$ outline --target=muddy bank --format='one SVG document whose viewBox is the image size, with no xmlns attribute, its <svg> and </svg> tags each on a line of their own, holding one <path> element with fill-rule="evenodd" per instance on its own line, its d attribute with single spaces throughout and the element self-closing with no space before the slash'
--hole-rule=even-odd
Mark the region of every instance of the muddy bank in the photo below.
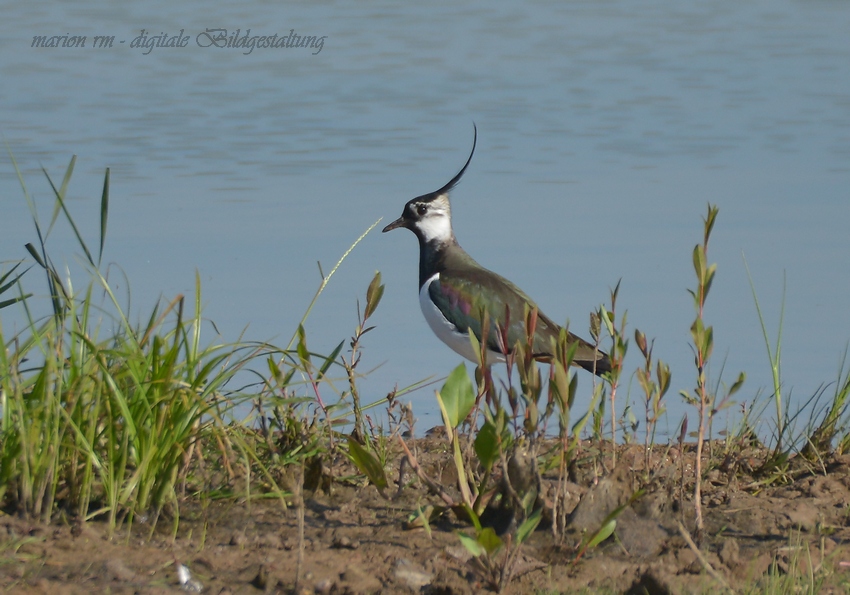
<svg viewBox="0 0 850 595">
<path fill-rule="evenodd" d="M 276 499 L 197 501 L 189 497 L 181 503 L 177 537 L 172 539 L 173 516 L 162 516 L 149 540 L 150 527 L 141 522 L 109 539 L 104 524 L 57 517 L 52 525 L 35 524 L 12 515 L 0 517 L 0 588 L 11 593 L 170 593 L 202 589 L 203 593 L 257 594 L 294 592 L 300 545 L 303 549 L 299 593 L 472 593 L 487 590 L 487 574 L 462 545 L 455 532 L 472 530 L 450 512 L 431 520 L 430 532 L 410 522 L 413 510 L 441 503 L 406 469 L 402 490 L 394 486 L 383 495 L 357 478 L 357 471 L 344 460 L 326 462 L 336 478 L 329 490 L 305 494 L 304 540 L 299 542 L 296 506 L 285 507 Z M 615 469 L 607 469 L 608 456 L 594 457 L 575 470 L 566 488 L 569 529 L 561 539 L 552 535 L 551 518 L 543 522 L 520 550 L 513 567 L 514 577 L 505 592 L 706 593 L 726 588 L 745 590 L 798 576 L 803 586 L 816 581 L 821 593 L 850 593 L 850 466 L 850 456 L 839 457 L 814 465 L 792 462 L 784 476 L 770 481 L 754 472 L 765 454 L 755 449 L 715 465 L 702 484 L 706 532 L 698 548 L 679 527 L 693 527 L 693 507 L 686 481 L 693 473 L 688 449 L 682 458 L 675 449 L 657 449 L 651 462 L 652 475 L 645 473 L 642 448 L 622 448 Z M 420 462 L 430 476 L 450 489 L 455 478 L 448 448 L 438 439 L 417 440 Z M 646 492 L 618 516 L 615 536 L 577 556 L 582 535 L 595 530 L 608 512 L 627 501 L 639 486 Z M 551 508 L 558 475 L 549 472 L 542 475 L 540 502 Z M 180 565 L 186 565 L 192 578 L 181 586 Z M 684 469 L 687 490 L 680 488 Z M 398 467 L 389 474 L 398 480 Z"/>
</svg>

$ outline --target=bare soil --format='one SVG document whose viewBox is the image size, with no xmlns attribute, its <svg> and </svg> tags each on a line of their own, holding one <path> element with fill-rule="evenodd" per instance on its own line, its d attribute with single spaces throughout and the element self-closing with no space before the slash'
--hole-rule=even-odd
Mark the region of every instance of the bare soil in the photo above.
<svg viewBox="0 0 850 595">
<path fill-rule="evenodd" d="M 108 539 L 105 523 L 56 520 L 45 526 L 11 515 L 0 516 L 0 590 L 11 593 L 80 594 L 86 593 L 141 594 L 189 592 L 246 594 L 295 592 L 300 542 L 304 556 L 297 593 L 471 593 L 489 590 L 488 575 L 459 542 L 456 531 L 473 532 L 450 511 L 430 523 L 430 532 L 410 525 L 411 511 L 442 502 L 421 484 L 407 465 L 400 490 L 394 485 L 383 495 L 360 479 L 354 468 L 343 460 L 325 463 L 336 478 L 328 489 L 305 493 L 304 540 L 299 542 L 297 507 L 291 499 L 286 509 L 278 499 L 198 501 L 188 497 L 181 505 L 177 536 L 172 538 L 173 516 L 160 516 L 151 537 L 151 526 L 139 521 Z M 717 447 L 703 486 L 704 534 L 699 544 L 690 544 L 680 525 L 693 529 L 692 449 L 655 448 L 650 466 L 651 478 L 644 470 L 644 449 L 636 446 L 619 447 L 619 462 L 611 470 L 610 444 L 573 471 L 564 506 L 571 511 L 569 532 L 556 540 L 550 516 L 520 549 L 506 593 L 712 593 L 730 589 L 749 592 L 756 586 L 798 572 L 804 585 L 815 581 L 821 593 L 849 593 L 850 585 L 850 455 L 811 464 L 795 458 L 782 476 L 763 476 L 757 472 L 767 453 L 755 448 L 724 457 Z M 415 440 L 421 468 L 450 492 L 457 487 L 450 452 L 442 440 L 433 438 Z M 615 536 L 578 556 L 582 536 L 593 532 L 608 512 L 626 502 L 639 486 L 646 492 L 618 517 Z M 557 489 L 557 473 L 547 471 L 542 477 L 540 502 L 550 508 Z M 180 566 L 190 570 L 191 580 L 181 585 Z M 681 490 L 683 472 L 687 486 L 684 495 Z"/>
</svg>

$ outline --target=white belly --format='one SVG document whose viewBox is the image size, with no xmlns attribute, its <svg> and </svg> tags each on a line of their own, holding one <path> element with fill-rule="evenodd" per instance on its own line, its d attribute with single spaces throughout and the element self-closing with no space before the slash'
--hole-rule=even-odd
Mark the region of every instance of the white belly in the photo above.
<svg viewBox="0 0 850 595">
<path fill-rule="evenodd" d="M 419 302 L 424 316 L 430 327 L 437 337 L 457 353 L 474 363 L 478 364 L 478 357 L 474 351 L 467 335 L 459 331 L 455 325 L 446 319 L 429 297 L 429 287 L 431 283 L 439 279 L 439 273 L 436 273 L 423 284 L 419 293 Z M 488 364 L 505 361 L 503 354 L 488 350 Z"/>
</svg>

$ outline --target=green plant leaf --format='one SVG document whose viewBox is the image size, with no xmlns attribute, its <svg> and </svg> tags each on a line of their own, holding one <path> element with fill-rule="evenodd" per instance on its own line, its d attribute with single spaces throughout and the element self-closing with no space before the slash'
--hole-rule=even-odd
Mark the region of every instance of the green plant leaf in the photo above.
<svg viewBox="0 0 850 595">
<path fill-rule="evenodd" d="M 499 457 L 499 450 L 500 443 L 498 430 L 493 422 L 488 420 L 479 431 L 474 442 L 474 449 L 479 461 L 485 470 L 489 470 Z"/>
<path fill-rule="evenodd" d="M 699 285 L 702 285 L 705 279 L 706 261 L 706 256 L 704 247 L 700 245 L 696 245 L 693 252 L 693 264 Z"/>
<path fill-rule="evenodd" d="M 339 355 L 344 345 L 344 341 L 341 341 L 330 355 L 326 359 L 319 370 L 316 377 L 317 381 L 321 380 L 325 375 L 330 367 L 335 361 Z"/>
<path fill-rule="evenodd" d="M 8 272 L 0 276 L 0 295 L 18 282 L 17 281 L 32 267 L 29 267 L 22 272 L 16 276 L 10 281 L 6 282 L 6 279 L 10 277 L 19 266 L 20 266 L 21 262 L 17 262 Z"/>
<path fill-rule="evenodd" d="M 570 381 L 569 376 L 565 368 L 559 360 L 553 363 L 554 369 L 554 381 L 551 382 L 551 387 L 554 391 L 558 399 L 559 406 L 569 411 L 569 391 Z"/>
<path fill-rule="evenodd" d="M 670 385 L 671 377 L 670 367 L 661 360 L 659 360 L 656 369 L 656 373 L 658 380 L 660 395 L 664 395 L 668 390 Z"/>
<path fill-rule="evenodd" d="M 600 315 L 596 312 L 591 312 L 590 315 L 589 330 L 594 342 L 598 341 L 601 330 Z"/>
<path fill-rule="evenodd" d="M 486 553 L 485 548 L 474 538 L 464 533 L 456 532 L 462 544 L 473 557 L 479 557 Z"/>
<path fill-rule="evenodd" d="M 447 418 L 446 421 L 451 428 L 456 428 L 467 418 L 475 403 L 475 393 L 464 364 L 462 363 L 451 372 L 442 388 L 437 395 L 442 404 Z"/>
<path fill-rule="evenodd" d="M 640 331 L 639 329 L 635 329 L 635 340 L 637 344 L 639 349 L 646 359 L 648 356 L 648 346 L 645 334 Z"/>
<path fill-rule="evenodd" d="M 372 452 L 361 445 L 353 437 L 348 437 L 349 456 L 352 461 L 380 491 L 388 487 L 388 482 L 385 471 L 379 460 Z"/>
<path fill-rule="evenodd" d="M 719 209 L 717 206 L 712 206 L 709 202 L 708 207 L 707 215 L 704 220 L 705 226 L 704 242 L 707 246 L 709 238 L 712 231 Z"/>
<path fill-rule="evenodd" d="M 0 309 L 7 307 L 11 305 L 27 299 L 34 294 L 25 294 L 18 297 L 0 301 Z"/>
<path fill-rule="evenodd" d="M 474 333 L 469 333 L 468 337 L 473 351 L 475 354 L 479 365 L 482 365 L 481 358 L 481 352 L 480 343 L 478 339 Z"/>
<path fill-rule="evenodd" d="M 420 528 L 424 529 L 429 538 L 431 537 L 431 531 L 430 524 L 435 520 L 446 512 L 449 508 L 442 506 L 429 505 L 424 506 L 420 506 L 408 515 L 407 521 L 405 525 L 405 529 L 416 529 Z"/>
<path fill-rule="evenodd" d="M 603 304 L 599 309 L 600 318 L 605 327 L 607 333 L 612 336 L 614 335 L 614 317 L 613 313 L 607 310 Z"/>
<path fill-rule="evenodd" d="M 101 200 L 100 238 L 99 254 L 98 259 L 98 266 L 101 264 L 106 237 L 108 216 L 109 192 L 110 176 L 110 169 L 106 168 L 103 188 Z"/>
<path fill-rule="evenodd" d="M 68 182 L 69 182 L 76 158 L 76 156 L 73 156 L 60 189 L 56 188 L 46 169 L 41 168 L 50 185 L 54 193 L 56 200 L 65 216 L 67 221 L 75 235 L 78 243 L 84 252 L 88 261 L 92 266 L 96 266 L 95 262 L 76 224 L 66 206 L 65 201 Z"/>
<path fill-rule="evenodd" d="M 472 523 L 474 528 L 476 529 L 476 533 L 479 533 L 482 529 L 482 527 L 479 516 L 472 507 L 465 503 L 460 506 L 463 510 L 467 520 Z"/>
<path fill-rule="evenodd" d="M 711 287 L 717 268 L 717 264 L 716 263 L 709 266 L 706 272 L 705 277 L 703 293 L 703 300 L 705 301 Z"/>
<path fill-rule="evenodd" d="M 8 272 L 0 276 L 0 296 L 16 284 L 21 278 L 31 267 L 29 267 L 7 282 L 6 280 L 11 276 L 21 263 L 19 262 L 12 267 Z M 13 298 L 0 301 L 0 309 L 21 301 L 25 300 L 33 294 L 23 294 Z"/>
<path fill-rule="evenodd" d="M 299 325 L 297 334 L 298 336 L 298 341 L 296 349 L 303 369 L 308 371 L 310 367 L 310 354 L 306 344 L 306 334 L 303 325 Z"/>
<path fill-rule="evenodd" d="M 486 527 L 478 533 L 477 541 L 485 550 L 487 554 L 491 556 L 500 550 L 503 545 L 503 541 L 499 538 L 492 527 Z"/>
<path fill-rule="evenodd" d="M 523 543 L 535 530 L 539 524 L 542 518 L 542 508 L 539 508 L 521 524 L 517 530 L 516 539 L 518 544 Z"/>
<path fill-rule="evenodd" d="M 730 396 L 736 393 L 742 386 L 746 379 L 746 372 L 740 372 L 739 376 L 728 392 L 729 397 Z"/>
<path fill-rule="evenodd" d="M 595 547 L 604 541 L 613 534 L 617 524 L 616 519 L 610 519 L 604 523 L 588 542 L 587 547 L 589 549 Z"/>
<path fill-rule="evenodd" d="M 381 284 L 381 273 L 377 271 L 367 290 L 366 297 L 366 305 L 364 313 L 364 321 L 370 317 L 374 312 L 379 304 L 384 292 L 384 285 Z"/>
<path fill-rule="evenodd" d="M 279 386 L 281 383 L 282 373 L 280 369 L 276 363 L 274 357 L 269 356 L 266 360 L 269 371 L 271 376 Z"/>
<path fill-rule="evenodd" d="M 32 243 L 28 243 L 24 245 L 26 249 L 34 259 L 38 265 L 47 270 L 47 266 L 40 256 L 35 248 Z"/>
</svg>

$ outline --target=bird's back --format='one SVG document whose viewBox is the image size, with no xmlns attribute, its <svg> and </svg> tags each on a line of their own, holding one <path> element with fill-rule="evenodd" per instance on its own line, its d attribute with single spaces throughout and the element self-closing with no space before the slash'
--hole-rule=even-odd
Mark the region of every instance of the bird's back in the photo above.
<svg viewBox="0 0 850 595">
<path fill-rule="evenodd" d="M 502 329 L 507 329 L 508 350 L 512 350 L 516 342 L 527 342 L 526 317 L 530 311 L 537 309 L 537 318 L 532 345 L 533 355 L 540 359 L 552 358 L 552 347 L 558 340 L 561 327 L 544 314 L 529 296 L 507 279 L 479 265 L 457 245 L 456 249 L 445 254 L 440 272 L 439 282 L 430 284 L 429 291 L 432 299 L 443 312 L 447 319 L 462 332 L 473 332 L 480 340 L 482 313 L 486 311 L 490 320 L 488 332 L 488 348 L 496 352 L 501 352 L 499 335 Z M 569 332 L 568 341 L 577 343 L 574 363 L 586 369 L 601 374 L 611 369 L 606 355 L 575 335 Z"/>
</svg>

